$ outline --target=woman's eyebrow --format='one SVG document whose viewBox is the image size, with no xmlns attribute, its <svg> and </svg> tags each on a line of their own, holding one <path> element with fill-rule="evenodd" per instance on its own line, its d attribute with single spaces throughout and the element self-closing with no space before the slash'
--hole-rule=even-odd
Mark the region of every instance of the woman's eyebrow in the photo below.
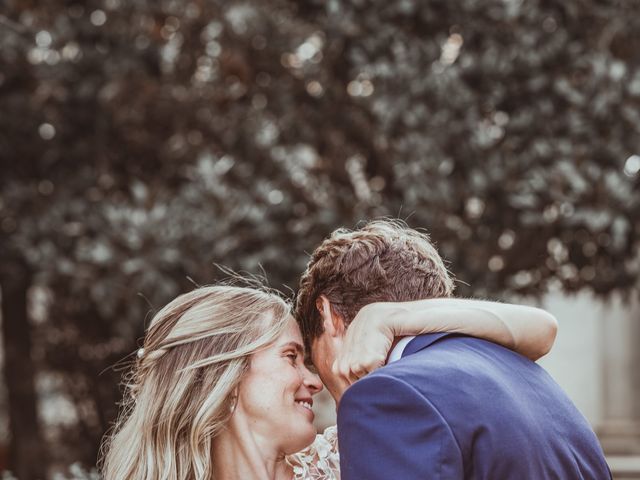
<svg viewBox="0 0 640 480">
<path fill-rule="evenodd" d="M 295 349 L 300 355 L 304 355 L 304 347 L 303 345 L 299 343 L 294 341 L 290 341 L 282 345 L 282 349 L 287 347 Z"/>
</svg>

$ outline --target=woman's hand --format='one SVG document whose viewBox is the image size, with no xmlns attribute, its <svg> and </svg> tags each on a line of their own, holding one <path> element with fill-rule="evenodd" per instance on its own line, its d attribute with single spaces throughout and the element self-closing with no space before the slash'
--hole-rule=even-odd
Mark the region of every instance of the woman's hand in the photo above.
<svg viewBox="0 0 640 480">
<path fill-rule="evenodd" d="M 362 308 L 354 318 L 348 327 L 344 338 L 342 348 L 332 367 L 333 373 L 350 384 L 385 364 L 396 335 L 393 325 L 398 314 L 407 310 L 398 303 L 372 303 Z"/>
</svg>

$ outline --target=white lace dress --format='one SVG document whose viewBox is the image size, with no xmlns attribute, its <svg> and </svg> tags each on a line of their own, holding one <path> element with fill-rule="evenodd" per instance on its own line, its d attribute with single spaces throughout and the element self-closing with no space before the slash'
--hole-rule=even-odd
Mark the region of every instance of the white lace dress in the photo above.
<svg viewBox="0 0 640 480">
<path fill-rule="evenodd" d="M 302 451 L 287 457 L 287 462 L 294 468 L 294 476 L 293 480 L 340 480 L 340 474 L 339 457 L 336 425 L 326 428 L 324 433 L 317 435 L 315 441 L 308 447 Z"/>
</svg>

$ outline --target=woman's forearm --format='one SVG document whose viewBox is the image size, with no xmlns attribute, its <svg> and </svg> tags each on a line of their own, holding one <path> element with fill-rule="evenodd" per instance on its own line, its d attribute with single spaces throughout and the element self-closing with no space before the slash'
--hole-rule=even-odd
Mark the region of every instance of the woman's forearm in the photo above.
<svg viewBox="0 0 640 480">
<path fill-rule="evenodd" d="M 395 336 L 415 335 L 445 331 L 459 333 L 485 339 L 511 349 L 531 359 L 535 360 L 548 353 L 555 339 L 557 331 L 557 322 L 554 316 L 543 310 L 533 307 L 470 299 L 441 298 L 407 302 L 386 304 L 391 308 L 384 320 Z"/>
<path fill-rule="evenodd" d="M 407 302 L 380 302 L 367 305 L 359 311 L 346 330 L 341 351 L 333 365 L 334 373 L 350 383 L 385 364 L 396 337 L 442 332 L 453 332 L 485 339 L 511 349 L 533 360 L 538 359 L 549 351 L 555 339 L 557 328 L 556 319 L 546 311 L 532 307 L 469 299 L 442 298 Z"/>
</svg>

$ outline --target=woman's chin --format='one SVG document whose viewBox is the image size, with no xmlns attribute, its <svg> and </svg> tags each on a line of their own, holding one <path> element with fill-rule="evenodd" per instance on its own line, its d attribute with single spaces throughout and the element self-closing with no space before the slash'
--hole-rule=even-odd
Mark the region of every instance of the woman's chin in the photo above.
<svg viewBox="0 0 640 480">
<path fill-rule="evenodd" d="M 303 450 L 314 442 L 316 437 L 317 431 L 316 427 L 312 424 L 310 424 L 303 430 L 305 431 L 300 430 L 291 443 L 289 450 L 291 450 L 285 453 L 288 455 L 299 452 Z"/>
</svg>

